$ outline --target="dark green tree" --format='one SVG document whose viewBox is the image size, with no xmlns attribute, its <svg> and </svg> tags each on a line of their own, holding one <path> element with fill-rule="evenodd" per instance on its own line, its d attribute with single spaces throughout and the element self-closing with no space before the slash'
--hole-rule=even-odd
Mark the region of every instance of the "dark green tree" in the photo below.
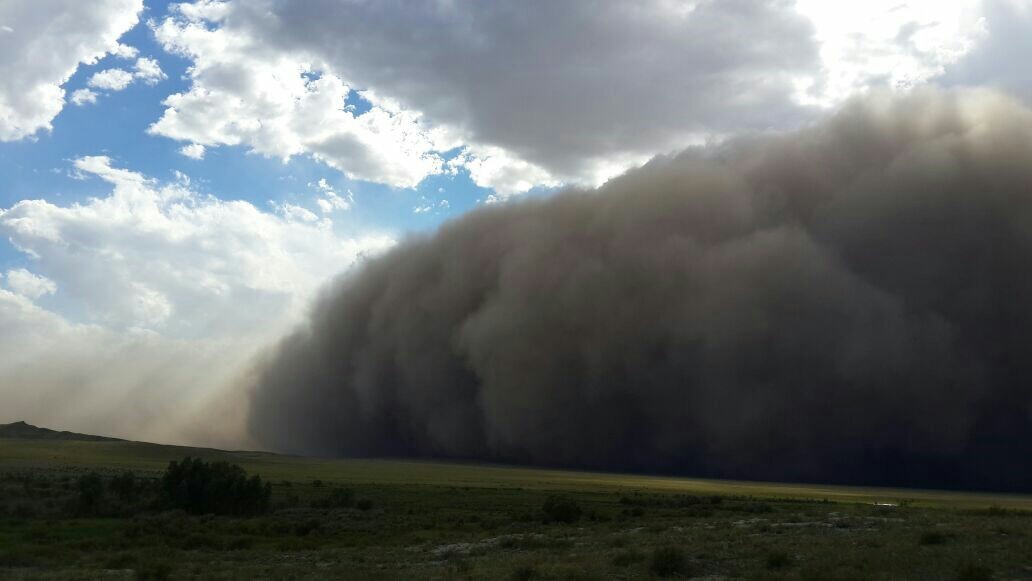
<svg viewBox="0 0 1032 581">
<path fill-rule="evenodd" d="M 210 463 L 198 458 L 185 457 L 182 461 L 172 461 L 162 478 L 161 485 L 164 498 L 170 506 L 195 514 L 223 514 L 240 515 L 259 514 L 268 510 L 271 493 L 271 484 L 263 482 L 260 476 L 249 476 L 241 466 L 220 461 Z"/>
</svg>

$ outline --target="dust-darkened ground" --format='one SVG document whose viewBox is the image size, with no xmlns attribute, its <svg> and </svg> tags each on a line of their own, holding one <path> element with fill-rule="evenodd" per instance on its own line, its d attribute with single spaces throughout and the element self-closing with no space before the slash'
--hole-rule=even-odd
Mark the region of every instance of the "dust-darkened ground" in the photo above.
<svg viewBox="0 0 1032 581">
<path fill-rule="evenodd" d="M 674 578 L 783 579 L 1032 579 L 1032 511 L 1032 500 L 1023 497 L 706 481 L 467 465 L 374 461 L 328 461 L 252 453 L 230 453 L 135 443 L 0 439 L 0 578 L 25 579 L 255 579 L 574 579 L 670 577 Z M 192 515 L 182 511 L 156 509 L 148 500 L 169 460 L 189 455 L 237 463 L 273 484 L 270 511 L 254 516 Z M 105 485 L 92 514 L 83 513 L 83 481 L 94 470 Z M 114 481 L 131 469 L 136 479 L 132 494 L 122 495 Z"/>
</svg>

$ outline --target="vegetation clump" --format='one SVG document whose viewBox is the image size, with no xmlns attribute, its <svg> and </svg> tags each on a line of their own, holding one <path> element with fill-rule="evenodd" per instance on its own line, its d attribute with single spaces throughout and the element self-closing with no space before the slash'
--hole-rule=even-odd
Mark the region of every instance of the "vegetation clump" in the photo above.
<svg viewBox="0 0 1032 581">
<path fill-rule="evenodd" d="M 355 498 L 354 491 L 349 488 L 336 488 L 331 490 L 328 496 L 322 499 L 314 501 L 312 504 L 313 508 L 352 508 L 355 504 Z"/>
<path fill-rule="evenodd" d="M 957 576 L 957 581 L 991 581 L 993 577 L 992 571 L 985 567 L 968 561 L 959 568 Z"/>
<path fill-rule="evenodd" d="M 132 472 L 127 472 L 111 477 L 105 477 L 95 471 L 91 471 L 78 477 L 70 491 L 73 495 L 64 502 L 64 508 L 67 514 L 82 516 L 128 516 L 145 510 L 153 504 L 154 498 L 153 489 L 148 483 L 136 478 Z M 45 486 L 38 486 L 45 490 L 50 488 L 50 484 L 45 482 Z"/>
<path fill-rule="evenodd" d="M 650 564 L 650 571 L 654 574 L 661 577 L 666 577 L 684 573 L 686 569 L 686 560 L 682 551 L 676 547 L 669 546 L 667 547 L 661 547 L 654 550 Z"/>
<path fill-rule="evenodd" d="M 515 569 L 510 577 L 514 581 L 528 581 L 538 576 L 537 569 L 532 565 L 521 565 Z"/>
<path fill-rule="evenodd" d="M 922 534 L 920 538 L 920 545 L 941 545 L 947 543 L 947 537 L 944 533 L 937 531 L 927 531 Z"/>
<path fill-rule="evenodd" d="M 569 524 L 578 521 L 582 514 L 582 509 L 576 502 L 571 499 L 560 496 L 552 495 L 547 498 L 542 507 L 545 517 L 545 522 L 556 522 Z"/>
<path fill-rule="evenodd" d="M 637 551 L 630 550 L 632 551 L 622 551 L 613 556 L 611 560 L 612 564 L 617 567 L 627 567 L 631 565 L 645 560 L 645 555 Z"/>
<path fill-rule="evenodd" d="M 260 476 L 248 477 L 246 471 L 237 465 L 219 461 L 208 463 L 199 458 L 186 457 L 181 461 L 171 461 L 161 480 L 161 488 L 168 505 L 193 514 L 214 514 L 247 515 L 264 513 L 268 510 L 271 493 L 271 484 L 263 482 Z"/>
<path fill-rule="evenodd" d="M 86 513 L 93 514 L 99 512 L 104 494 L 104 484 L 99 474 L 91 471 L 87 474 L 79 478 L 77 482 L 78 496 L 78 503 L 80 510 Z"/>
<path fill-rule="evenodd" d="M 784 568 L 790 564 L 791 559 L 787 553 L 780 551 L 776 551 L 778 552 L 768 553 L 766 560 L 767 569 L 775 570 Z"/>
</svg>

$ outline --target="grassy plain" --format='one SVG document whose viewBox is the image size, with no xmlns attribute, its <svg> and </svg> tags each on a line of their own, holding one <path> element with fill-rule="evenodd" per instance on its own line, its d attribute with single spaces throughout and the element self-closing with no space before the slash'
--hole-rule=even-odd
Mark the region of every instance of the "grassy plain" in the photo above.
<svg viewBox="0 0 1032 581">
<path fill-rule="evenodd" d="M 726 579 L 1032 579 L 1032 498 L 1021 496 L 703 480 L 461 464 L 376 460 L 325 460 L 249 452 L 232 452 L 119 441 L 67 441 L 0 438 L 0 579 L 630 579 L 655 577 Z M 187 455 L 235 463 L 273 483 L 272 511 L 256 517 L 231 517 L 148 510 L 104 518 L 77 516 L 66 509 L 76 497 L 78 478 L 93 470 L 108 478 L 130 470 L 143 479 L 157 478 L 169 463 Z M 550 497 L 576 506 L 582 514 L 573 522 L 550 521 L 543 508 Z M 357 501 L 344 506 L 327 505 L 336 490 L 348 489 Z"/>
</svg>

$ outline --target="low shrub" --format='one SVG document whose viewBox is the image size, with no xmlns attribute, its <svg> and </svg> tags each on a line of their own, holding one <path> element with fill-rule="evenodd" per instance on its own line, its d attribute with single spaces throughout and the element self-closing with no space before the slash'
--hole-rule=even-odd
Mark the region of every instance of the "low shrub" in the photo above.
<svg viewBox="0 0 1032 581">
<path fill-rule="evenodd" d="M 309 519 L 294 526 L 294 533 L 298 536 L 306 536 L 319 530 L 321 526 L 321 522 L 316 519 Z"/>
<path fill-rule="evenodd" d="M 574 523 L 580 519 L 582 512 L 581 507 L 574 501 L 564 497 L 552 495 L 547 498 L 542 507 L 545 517 L 546 522 Z"/>
<path fill-rule="evenodd" d="M 654 574 L 661 577 L 671 576 L 684 573 L 686 569 L 686 561 L 683 552 L 679 548 L 667 546 L 654 549 L 650 564 L 650 571 Z"/>
<path fill-rule="evenodd" d="M 754 513 L 758 514 L 769 513 L 773 511 L 773 507 L 769 504 L 760 502 L 753 502 L 749 503 L 746 503 L 741 506 L 739 510 L 743 512 Z"/>
<path fill-rule="evenodd" d="M 236 537 L 224 546 L 228 550 L 244 550 L 251 549 L 254 543 L 252 538 L 248 537 Z"/>
<path fill-rule="evenodd" d="M 328 496 L 312 503 L 313 508 L 349 508 L 355 505 L 355 500 L 354 493 L 351 489 L 343 488 L 337 488 L 330 491 Z"/>
<path fill-rule="evenodd" d="M 106 569 L 116 570 L 129 569 L 133 568 L 137 562 L 137 557 L 131 553 L 118 553 L 120 554 L 113 555 L 105 560 L 103 566 Z"/>
<path fill-rule="evenodd" d="M 191 534 L 182 540 L 181 547 L 185 550 L 217 550 L 221 549 L 221 543 L 215 538 L 209 535 L 201 534 Z"/>
<path fill-rule="evenodd" d="M 766 562 L 767 568 L 773 570 L 785 568 L 790 564 L 791 560 L 788 554 L 784 552 L 778 551 L 767 554 Z"/>
<path fill-rule="evenodd" d="M 514 581 L 528 581 L 538 576 L 537 569 L 532 565 L 521 565 L 515 569 L 510 577 Z"/>
<path fill-rule="evenodd" d="M 77 501 L 79 509 L 88 514 L 95 514 L 99 512 L 104 494 L 104 483 L 99 474 L 92 471 L 78 478 L 77 485 Z"/>
<path fill-rule="evenodd" d="M 619 567 L 626 567 L 645 560 L 645 555 L 636 551 L 622 551 L 613 556 L 611 561 L 614 566 Z"/>
<path fill-rule="evenodd" d="M 108 486 L 110 491 L 118 497 L 122 502 L 133 502 L 137 496 L 139 487 L 135 475 L 132 471 L 128 471 L 111 478 Z"/>
<path fill-rule="evenodd" d="M 959 569 L 956 577 L 957 581 L 991 581 L 993 577 L 992 571 L 986 567 L 974 563 L 968 562 L 962 565 Z"/>
<path fill-rule="evenodd" d="M 136 568 L 135 574 L 135 579 L 142 581 L 163 581 L 171 576 L 173 569 L 172 565 L 166 561 L 159 559 L 149 559 Z"/>
</svg>

